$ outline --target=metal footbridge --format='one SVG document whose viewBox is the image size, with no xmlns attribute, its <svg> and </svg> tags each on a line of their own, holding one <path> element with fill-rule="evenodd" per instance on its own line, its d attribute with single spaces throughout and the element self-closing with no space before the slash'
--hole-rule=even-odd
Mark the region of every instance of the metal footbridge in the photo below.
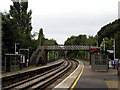
<svg viewBox="0 0 120 90">
<path fill-rule="evenodd" d="M 37 51 L 34 51 L 31 57 L 30 62 L 35 65 L 39 64 L 41 62 L 41 58 L 44 53 L 44 61 L 47 62 L 47 53 L 50 51 L 65 51 L 66 54 L 66 51 L 74 50 L 87 51 L 96 50 L 101 48 L 97 46 L 87 45 L 49 45 L 41 46 L 39 45 L 36 50 Z"/>
<path fill-rule="evenodd" d="M 99 50 L 99 47 L 98 46 L 84 45 L 47 45 L 45 46 L 38 46 L 38 48 L 36 49 L 40 50 L 45 49 L 43 50 L 48 50 L 49 52 L 49 50 L 62 51 L 76 50 L 89 51 L 92 49 L 98 48 Z"/>
</svg>

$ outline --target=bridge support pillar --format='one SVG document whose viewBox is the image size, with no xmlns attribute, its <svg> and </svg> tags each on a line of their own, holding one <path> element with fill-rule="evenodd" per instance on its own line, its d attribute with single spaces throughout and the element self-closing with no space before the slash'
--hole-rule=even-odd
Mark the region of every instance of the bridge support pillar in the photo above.
<svg viewBox="0 0 120 90">
<path fill-rule="evenodd" d="M 89 46 L 90 52 L 89 50 L 90 56 L 90 66 L 92 61 L 91 50 L 91 45 Z"/>
<path fill-rule="evenodd" d="M 49 54 L 49 51 L 48 50 L 47 57 L 48 62 L 50 58 Z"/>
<path fill-rule="evenodd" d="M 45 51 L 44 54 L 44 59 L 43 63 L 46 64 L 47 62 L 47 55 L 48 51 Z"/>
<path fill-rule="evenodd" d="M 66 60 L 67 54 L 68 51 L 64 51 L 64 57 Z"/>
<path fill-rule="evenodd" d="M 90 64 L 91 66 L 92 59 L 91 52 L 90 55 Z"/>
</svg>

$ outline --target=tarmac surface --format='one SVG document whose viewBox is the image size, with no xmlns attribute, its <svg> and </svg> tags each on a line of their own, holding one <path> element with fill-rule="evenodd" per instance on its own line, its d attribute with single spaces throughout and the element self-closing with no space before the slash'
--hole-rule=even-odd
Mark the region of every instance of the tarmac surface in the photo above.
<svg viewBox="0 0 120 90">
<path fill-rule="evenodd" d="M 83 88 L 83 90 L 87 89 L 92 90 L 98 90 L 96 89 L 100 90 L 98 89 L 103 90 L 108 90 L 108 88 L 105 81 L 108 80 L 118 80 L 117 71 L 118 70 L 112 69 L 111 69 L 107 72 L 96 72 L 98 71 L 94 72 L 92 69 L 90 64 L 89 66 L 89 63 L 83 61 L 84 67 L 83 73 L 82 74 L 75 86 L 74 89 L 78 89 L 82 90 Z"/>
</svg>

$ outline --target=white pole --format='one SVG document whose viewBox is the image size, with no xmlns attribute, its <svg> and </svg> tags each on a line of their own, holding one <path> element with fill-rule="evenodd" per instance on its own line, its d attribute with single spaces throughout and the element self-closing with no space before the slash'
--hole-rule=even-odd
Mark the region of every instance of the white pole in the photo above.
<svg viewBox="0 0 120 90">
<path fill-rule="evenodd" d="M 48 61 L 49 59 L 49 51 L 48 53 Z"/>
<path fill-rule="evenodd" d="M 29 48 L 28 51 L 28 61 L 27 64 L 29 61 Z"/>
<path fill-rule="evenodd" d="M 105 50 L 105 41 L 104 43 L 104 52 Z"/>
<path fill-rule="evenodd" d="M 114 62 L 115 60 L 115 38 L 114 40 Z"/>
</svg>

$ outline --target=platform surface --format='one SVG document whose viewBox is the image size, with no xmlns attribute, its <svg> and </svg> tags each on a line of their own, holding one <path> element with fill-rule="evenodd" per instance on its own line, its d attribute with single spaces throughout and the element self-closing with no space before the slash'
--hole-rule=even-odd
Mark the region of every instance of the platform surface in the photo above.
<svg viewBox="0 0 120 90">
<path fill-rule="evenodd" d="M 108 88 L 106 84 L 107 79 L 109 81 L 113 80 L 111 81 L 118 81 L 119 77 L 118 79 L 117 72 L 117 70 L 113 69 L 111 69 L 107 72 L 97 72 L 99 71 L 94 72 L 88 62 L 84 61 L 81 62 L 80 60 L 80 66 L 76 69 L 77 70 L 73 72 L 72 75 L 69 76 L 54 88 L 56 90 L 59 88 L 63 88 L 67 90 L 68 88 L 72 88 L 74 90 L 74 89 L 76 90 L 80 89 L 80 90 L 84 89 L 83 90 L 89 89 L 93 90 L 91 89 L 98 90 L 96 89 L 100 90 L 98 89 L 103 90 L 108 90 Z M 82 72 L 82 70 L 84 64 L 84 68 Z M 116 87 L 119 88 L 119 87 L 120 86 Z"/>
<path fill-rule="evenodd" d="M 0 75 L 0 77 L 10 76 L 11 75 L 20 73 L 25 72 L 32 70 L 40 69 L 41 68 L 48 67 L 55 64 L 59 63 L 63 61 L 63 59 L 60 59 L 55 61 L 45 64 L 47 65 L 43 65 L 36 67 L 28 67 L 21 69 L 17 71 L 9 72 L 5 72 Z"/>
<path fill-rule="evenodd" d="M 75 89 L 80 88 L 82 89 L 83 87 L 83 89 L 88 88 L 99 89 L 99 88 L 103 89 L 107 89 L 107 86 L 105 81 L 108 80 L 116 80 L 117 81 L 118 80 L 117 71 L 118 70 L 112 69 L 111 69 L 107 72 L 96 72 L 98 71 L 94 72 L 91 68 L 91 65 L 87 64 L 89 63 L 83 62 L 85 67 L 83 73 L 81 77 L 78 81 L 74 88 L 77 88 Z"/>
</svg>

